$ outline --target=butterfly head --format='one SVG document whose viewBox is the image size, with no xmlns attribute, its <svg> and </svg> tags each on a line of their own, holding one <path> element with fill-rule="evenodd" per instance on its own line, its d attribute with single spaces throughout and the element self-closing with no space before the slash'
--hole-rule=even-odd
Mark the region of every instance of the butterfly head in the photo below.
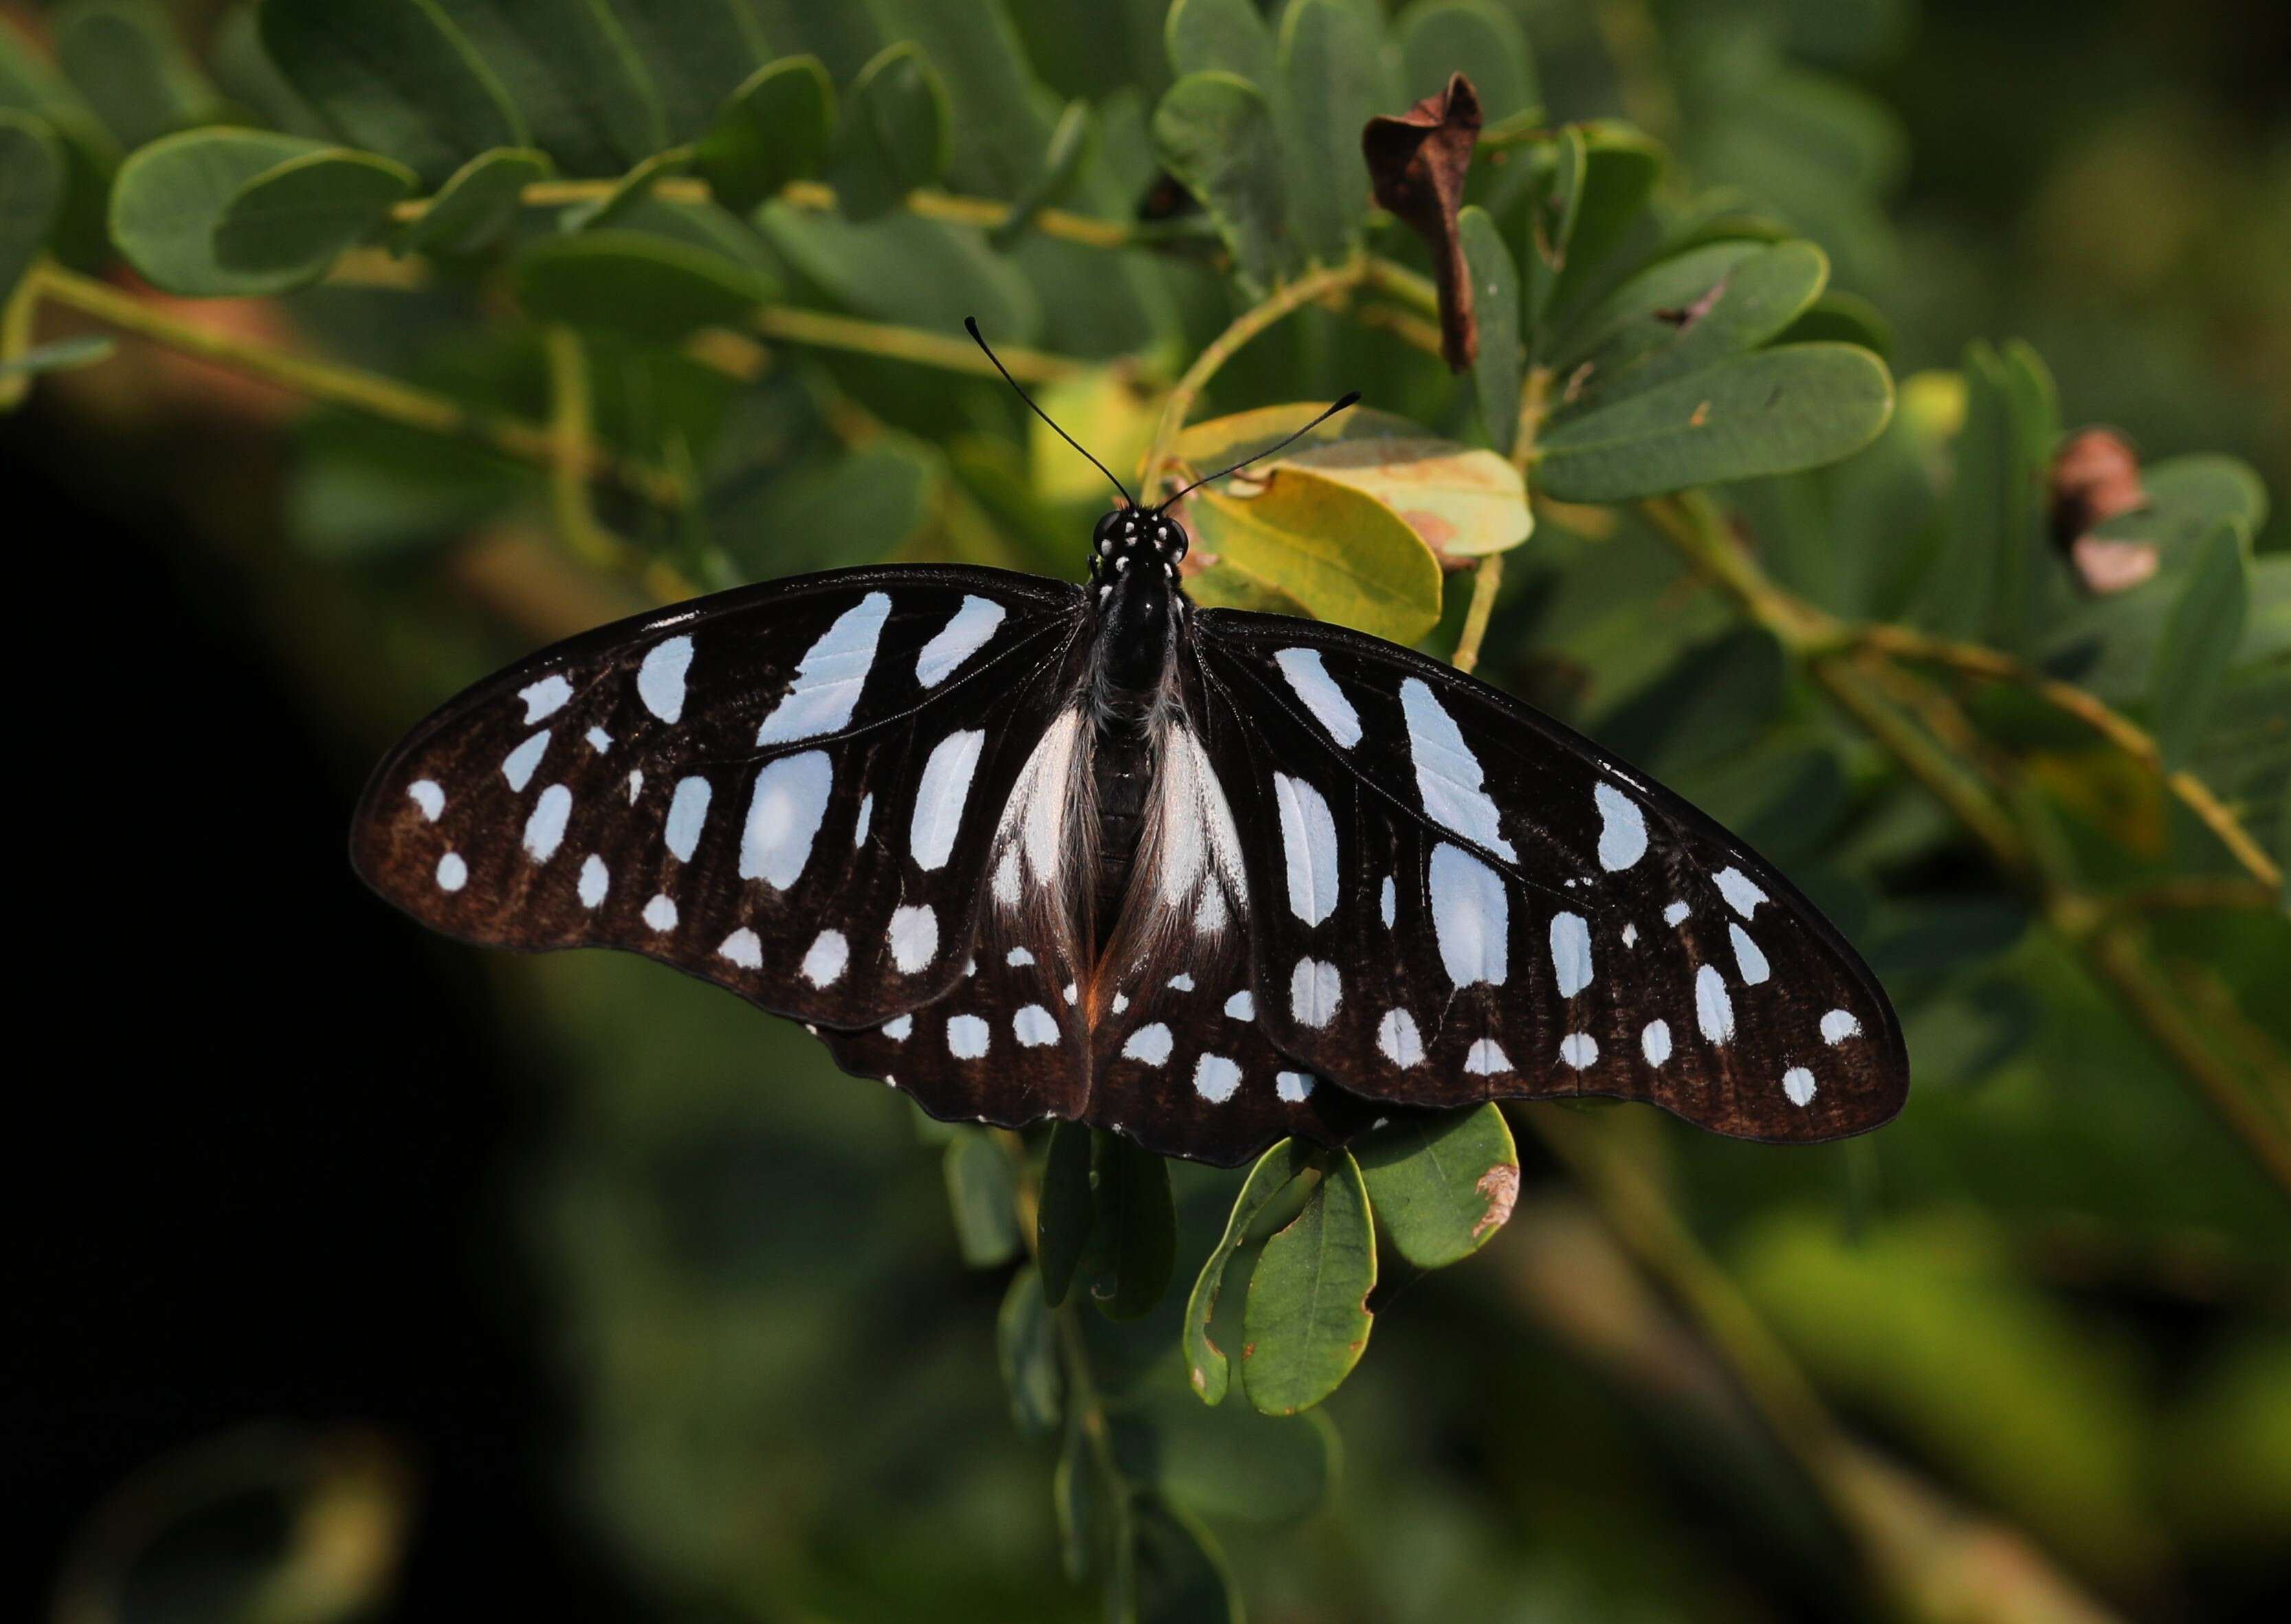
<svg viewBox="0 0 2291 1624">
<path fill-rule="evenodd" d="M 1111 587 L 1132 571 L 1145 571 L 1174 586 L 1179 577 L 1179 566 L 1189 548 L 1190 538 L 1183 525 L 1160 509 L 1124 507 L 1103 514 L 1094 528 L 1090 555 L 1090 583 L 1095 587 Z"/>
</svg>

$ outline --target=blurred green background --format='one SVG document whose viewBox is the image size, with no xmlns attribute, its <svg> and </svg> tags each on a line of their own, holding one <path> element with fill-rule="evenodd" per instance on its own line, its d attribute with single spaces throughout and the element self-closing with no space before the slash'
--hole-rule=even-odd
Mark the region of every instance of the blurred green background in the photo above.
<svg viewBox="0 0 2291 1624">
<path fill-rule="evenodd" d="M 11 1250 L 28 1279 L 3 1466 L 24 1536 L 12 1615 L 160 1618 L 1087 1619 L 1099 1600 L 1061 1573 L 1048 1442 L 1014 1427 L 994 1345 L 1002 1278 L 962 1266 L 935 1146 L 888 1091 L 840 1077 L 802 1033 L 655 966 L 592 954 L 505 962 L 427 939 L 355 888 L 340 848 L 359 776 L 397 732 L 464 682 L 545 640 L 639 607 L 666 566 L 707 585 L 885 556 L 964 557 L 1066 574 L 1098 494 L 991 381 L 765 329 L 695 353 L 596 341 L 593 414 L 604 443 L 691 472 L 708 500 L 673 515 L 611 496 L 579 512 L 529 470 L 129 339 L 101 364 L 44 376 L 0 431 L 33 655 L 28 782 L 59 791 L 26 915 L 89 1009 L 64 1064 L 26 1066 L 19 1094 L 62 1125 L 20 1139 L 40 1216 Z M 2191 1073 L 2231 1071 L 2281 1135 L 2291 946 L 2279 894 L 2259 906 L 2153 778 L 2003 688 L 1958 693 L 1975 763 L 2009 756 L 2014 811 L 2098 882 L 2182 887 L 2133 972 L 2205 1050 L 2192 1067 L 2063 920 L 1837 715 L 1771 637 L 1740 624 L 1634 510 L 1548 507 L 1506 574 L 1482 672 L 1587 728 L 1745 832 L 1832 912 L 1885 977 L 1909 1027 L 1916 1084 L 1904 1118 L 1869 1140 L 1789 1152 L 1719 1141 L 1633 1109 L 1525 1111 L 1518 1215 L 1479 1257 L 1433 1276 L 1387 1265 L 1373 1348 L 1319 1422 L 1236 1435 L 1143 1377 L 1152 1480 L 1203 1516 L 1257 1620 L 2277 1619 L 2291 1583 L 2291 1207 Z M 1893 427 L 1847 464 L 1718 493 L 1774 580 L 1841 613 L 1893 614 L 1885 561 L 1953 512 L 1968 342 L 2026 340 L 2056 385 L 2062 425 L 2112 424 L 2150 464 L 2223 454 L 2258 471 L 2271 507 L 2221 462 L 2174 463 L 2182 484 L 2225 486 L 2254 559 L 2248 636 L 2197 764 L 2280 863 L 2290 697 L 2291 11 L 2265 0 L 1499 0 L 1523 28 L 1549 118 L 1627 117 L 1670 149 L 1675 195 L 1768 217 L 1820 243 L 1902 386 Z M 969 311 L 1030 350 L 1134 360 L 1061 377 L 1047 394 L 1079 438 L 1134 466 L 1160 389 L 1241 307 L 1201 257 L 988 244 L 900 215 L 861 223 L 767 204 L 752 234 L 789 308 L 946 332 Z M 815 50 L 842 88 L 884 43 L 913 37 L 962 95 L 989 20 L 1028 68 L 1027 106 L 1090 105 L 1094 145 L 1060 206 L 1124 220 L 1156 189 L 1146 119 L 1171 78 L 1156 0 L 756 4 L 775 50 Z M 181 320 L 411 380 L 458 401 L 538 416 L 549 358 L 485 275 L 418 277 L 376 252 L 278 300 L 183 302 L 151 292 L 102 247 L 100 218 L 54 254 Z M 165 5 L 181 61 L 119 45 L 114 8 L 0 3 L 12 64 L 53 61 L 85 107 L 77 151 L 126 152 L 184 125 L 299 117 L 237 6 Z M 1196 415 L 1365 390 L 1371 403 L 1475 438 L 1470 390 L 1395 336 L 1307 311 L 1221 372 Z M 1236 1176 L 1178 1168 L 1185 1281 L 1221 1225 Z M 956 125 L 951 190 L 1017 197 L 984 119 Z M 1113 1370 L 1175 1341 L 1177 1303 L 1104 1352 Z M 2140 680 L 2101 663 L 2076 679 L 2138 712 Z M 1453 575 L 1438 650 L 1451 647 L 1472 577 Z"/>
</svg>

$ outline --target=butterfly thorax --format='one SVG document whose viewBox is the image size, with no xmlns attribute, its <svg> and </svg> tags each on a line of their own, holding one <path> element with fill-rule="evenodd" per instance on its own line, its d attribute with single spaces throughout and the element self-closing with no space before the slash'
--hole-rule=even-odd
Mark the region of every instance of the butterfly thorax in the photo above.
<svg viewBox="0 0 2291 1624">
<path fill-rule="evenodd" d="M 1104 515 L 1094 531 L 1089 589 L 1095 616 L 1089 695 L 1093 728 L 1092 790 L 1098 819 L 1093 915 L 1102 947 L 1132 876 L 1156 772 L 1154 719 L 1168 703 L 1173 651 L 1188 608 L 1177 567 L 1189 543 L 1183 526 L 1154 511 L 1124 508 Z"/>
</svg>

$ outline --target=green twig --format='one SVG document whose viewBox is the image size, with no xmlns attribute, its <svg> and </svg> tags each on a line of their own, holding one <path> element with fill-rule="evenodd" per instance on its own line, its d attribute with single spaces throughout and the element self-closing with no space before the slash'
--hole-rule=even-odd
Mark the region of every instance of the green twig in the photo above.
<svg viewBox="0 0 2291 1624">
<path fill-rule="evenodd" d="M 1503 555 L 1499 551 L 1483 558 L 1475 571 L 1473 592 L 1458 643 L 1450 663 L 1458 670 L 1469 674 L 1475 669 L 1501 581 Z"/>
<path fill-rule="evenodd" d="M 976 346 L 964 338 L 913 328 L 869 321 L 792 306 L 763 306 L 755 312 L 749 324 L 754 332 L 776 342 L 860 353 L 985 376 L 994 376 L 993 366 Z M 1015 377 L 1025 382 L 1051 382 L 1086 369 L 1095 363 L 1021 347 L 998 348 L 997 352 Z"/>
</svg>

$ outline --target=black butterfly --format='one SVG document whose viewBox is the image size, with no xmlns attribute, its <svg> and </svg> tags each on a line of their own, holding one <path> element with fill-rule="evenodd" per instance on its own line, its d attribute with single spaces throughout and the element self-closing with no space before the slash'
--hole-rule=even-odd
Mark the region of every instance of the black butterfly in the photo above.
<svg viewBox="0 0 2291 1624">
<path fill-rule="evenodd" d="M 352 859 L 377 891 L 425 922 L 469 941 L 533 950 L 599 945 L 645 953 L 814 1028 L 845 1070 L 894 1083 L 934 1116 L 1015 1126 L 1052 1115 L 1119 1130 L 1155 1152 L 1233 1165 L 1286 1134 L 1339 1144 L 1399 1108 L 1592 1094 L 1650 1101 L 1715 1131 L 1761 1140 L 1822 1141 L 1879 1126 L 1901 1108 L 1908 1070 L 1900 1027 L 1875 977 L 1791 884 L 1707 817 L 1573 733 L 1468 675 L 1371 636 L 1283 616 L 1192 607 L 1180 583 L 1184 527 L 1124 494 L 1095 528 L 1087 586 L 953 565 L 842 569 L 730 591 L 622 623 L 551 647 L 458 696 L 414 730 L 376 770 L 357 814 Z"/>
</svg>

